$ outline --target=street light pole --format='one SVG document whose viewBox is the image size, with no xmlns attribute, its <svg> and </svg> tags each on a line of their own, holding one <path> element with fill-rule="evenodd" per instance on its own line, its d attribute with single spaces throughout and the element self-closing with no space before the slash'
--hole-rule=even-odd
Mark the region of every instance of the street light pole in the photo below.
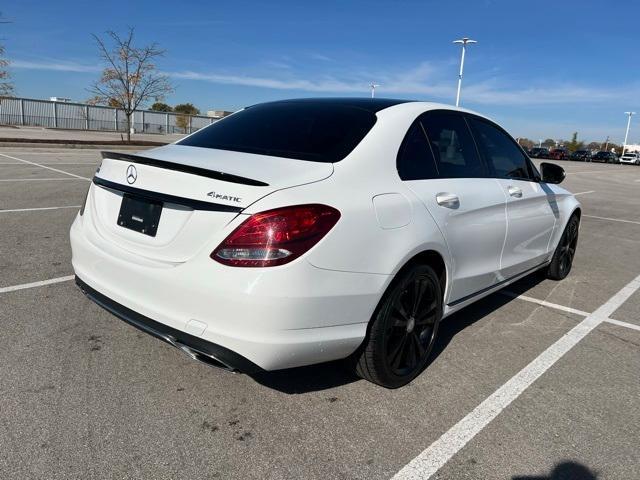
<svg viewBox="0 0 640 480">
<path fill-rule="evenodd" d="M 629 111 L 624 113 L 628 115 L 628 120 L 627 124 L 626 129 L 623 146 L 622 155 L 624 155 L 626 148 L 630 127 L 631 117 L 637 112 L 633 112 Z"/>
<path fill-rule="evenodd" d="M 456 101 L 456 106 L 459 106 L 460 100 L 460 96 L 462 80 L 464 64 L 466 48 L 467 44 L 474 44 L 478 42 L 467 37 L 463 37 L 462 39 L 456 40 L 452 43 L 457 44 L 461 44 L 462 48 L 460 66 L 458 79 Z"/>
</svg>

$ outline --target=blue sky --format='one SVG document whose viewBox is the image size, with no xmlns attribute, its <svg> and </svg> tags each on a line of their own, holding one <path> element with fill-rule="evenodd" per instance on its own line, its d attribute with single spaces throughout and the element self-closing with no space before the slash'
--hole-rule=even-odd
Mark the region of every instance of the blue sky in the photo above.
<svg viewBox="0 0 640 480">
<path fill-rule="evenodd" d="M 381 84 L 376 96 L 454 102 L 460 51 L 451 41 L 466 35 L 480 42 L 470 47 L 465 64 L 462 105 L 495 118 L 515 136 L 567 138 L 576 130 L 580 139 L 602 141 L 607 135 L 621 143 L 626 123 L 625 110 L 640 110 L 640 2 L 479 0 L 473 1 L 281 1 L 122 1 L 23 0 L 5 3 L 0 9 L 10 24 L 0 25 L 0 37 L 6 49 L 18 95 L 37 98 L 60 96 L 82 101 L 90 96 L 86 89 L 101 69 L 91 34 L 111 29 L 124 32 L 127 26 L 135 26 L 138 43 L 157 42 L 168 51 L 158 65 L 173 80 L 177 91 L 166 99 L 169 104 L 192 102 L 201 109 L 234 109 L 258 102 L 282 98 L 320 96 L 367 96 L 370 81 Z M 629 143 L 640 143 L 640 122 L 631 132 Z"/>
</svg>

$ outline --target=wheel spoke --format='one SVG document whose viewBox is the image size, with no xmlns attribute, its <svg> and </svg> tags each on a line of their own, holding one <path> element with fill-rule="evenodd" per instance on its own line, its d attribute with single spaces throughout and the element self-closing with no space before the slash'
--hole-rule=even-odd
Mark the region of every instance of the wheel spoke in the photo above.
<svg viewBox="0 0 640 480">
<path fill-rule="evenodd" d="M 400 299 L 401 296 L 398 296 L 392 305 L 396 312 L 400 314 L 401 318 L 408 319 L 409 317 Z"/>
<path fill-rule="evenodd" d="M 417 312 L 426 288 L 426 282 L 422 279 L 416 279 L 414 282 L 414 296 L 413 301 L 412 316 L 416 317 L 415 316 Z"/>
<path fill-rule="evenodd" d="M 391 324 L 392 329 L 393 328 L 406 328 L 408 321 L 408 319 L 403 317 L 397 316 L 392 314 L 390 315 L 393 321 Z"/>
<path fill-rule="evenodd" d="M 412 339 L 408 339 L 405 345 L 405 350 L 404 348 L 405 356 L 404 354 L 405 360 L 405 365 L 411 369 L 416 363 L 415 358 L 416 352 L 415 354 L 416 347 L 415 349 L 415 344 Z"/>
<path fill-rule="evenodd" d="M 393 369 L 397 369 L 403 356 L 403 352 L 405 351 L 405 347 L 407 339 L 406 334 L 398 343 L 390 354 L 388 358 L 389 358 L 389 363 Z"/>
<path fill-rule="evenodd" d="M 431 305 L 430 305 L 428 309 L 418 317 L 416 318 L 415 323 L 417 325 L 424 325 L 429 324 L 434 322 L 431 321 L 435 320 L 436 312 L 436 301 Z"/>
<path fill-rule="evenodd" d="M 425 348 L 420 339 L 418 335 L 414 332 L 413 338 L 417 348 L 418 359 L 422 358 L 425 354 L 426 352 Z"/>
</svg>

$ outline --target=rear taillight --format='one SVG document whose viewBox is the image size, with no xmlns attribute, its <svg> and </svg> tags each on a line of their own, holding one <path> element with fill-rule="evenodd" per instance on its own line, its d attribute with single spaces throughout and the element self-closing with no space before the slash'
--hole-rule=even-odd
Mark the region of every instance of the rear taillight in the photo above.
<svg viewBox="0 0 640 480">
<path fill-rule="evenodd" d="M 285 264 L 304 254 L 329 232 L 340 218 L 340 212 L 334 208 L 319 204 L 309 204 L 280 208 L 255 214 L 250 217 L 239 226 L 212 252 L 211 257 L 222 264 L 241 267 L 265 267 Z"/>
</svg>

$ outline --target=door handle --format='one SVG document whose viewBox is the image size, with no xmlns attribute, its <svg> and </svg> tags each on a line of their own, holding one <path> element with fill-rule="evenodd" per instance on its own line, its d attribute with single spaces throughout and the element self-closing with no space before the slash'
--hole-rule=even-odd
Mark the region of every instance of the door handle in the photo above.
<svg viewBox="0 0 640 480">
<path fill-rule="evenodd" d="M 459 208 L 460 203 L 459 198 L 456 194 L 451 193 L 441 192 L 436 195 L 436 201 L 438 205 L 448 208 L 456 209 Z"/>
<path fill-rule="evenodd" d="M 524 195 L 523 194 L 522 190 L 518 187 L 513 186 L 509 186 L 508 188 L 508 192 L 510 196 L 518 198 L 520 198 Z"/>
</svg>

